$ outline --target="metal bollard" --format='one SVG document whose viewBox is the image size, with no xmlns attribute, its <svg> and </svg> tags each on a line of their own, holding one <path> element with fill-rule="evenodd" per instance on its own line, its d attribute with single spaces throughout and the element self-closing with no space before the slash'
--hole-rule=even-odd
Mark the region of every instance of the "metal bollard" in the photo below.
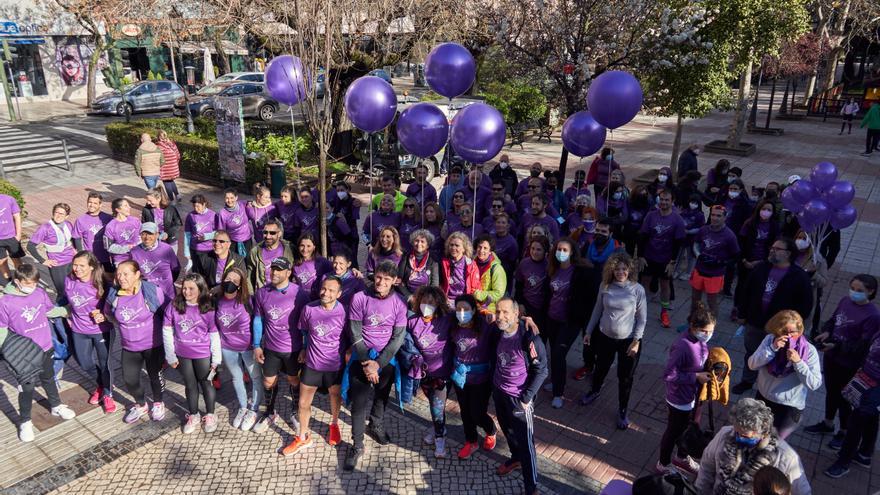
<svg viewBox="0 0 880 495">
<path fill-rule="evenodd" d="M 68 147 L 66 141 L 66 139 L 62 139 L 63 152 L 64 152 L 65 159 L 67 170 L 73 174 L 73 170 L 69 155 Z"/>
<path fill-rule="evenodd" d="M 1 179 L 6 180 L 6 176 L 5 167 L 2 160 L 0 160 L 0 178 L 3 178 Z"/>
</svg>

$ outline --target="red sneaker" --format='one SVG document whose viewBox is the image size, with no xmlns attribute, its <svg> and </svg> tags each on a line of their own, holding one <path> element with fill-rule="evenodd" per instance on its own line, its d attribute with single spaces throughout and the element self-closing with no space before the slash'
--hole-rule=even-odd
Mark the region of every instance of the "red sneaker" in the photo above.
<svg viewBox="0 0 880 495">
<path fill-rule="evenodd" d="M 313 446 L 311 435 L 308 435 L 304 438 L 297 436 L 292 442 L 282 449 L 281 454 L 285 456 L 292 455 L 300 451 Z"/>
<path fill-rule="evenodd" d="M 661 311 L 660 318 L 661 324 L 663 328 L 669 328 L 671 325 L 671 320 L 667 309 L 663 308 Z"/>
<path fill-rule="evenodd" d="M 576 381 L 583 381 L 587 375 L 591 374 L 593 371 L 592 367 L 585 366 L 576 370 L 573 375 L 573 379 Z"/>
<path fill-rule="evenodd" d="M 341 441 L 341 433 L 338 424 L 330 424 L 328 438 L 328 444 L 332 446 L 338 445 Z"/>
<path fill-rule="evenodd" d="M 466 442 L 463 446 L 458 453 L 458 457 L 461 459 L 467 459 L 471 457 L 471 455 L 479 449 L 479 444 L 476 442 Z"/>
<path fill-rule="evenodd" d="M 489 451 L 493 450 L 496 445 L 496 434 L 488 435 L 484 438 L 482 449 Z"/>
<path fill-rule="evenodd" d="M 117 408 L 117 406 L 113 398 L 109 396 L 104 396 L 102 399 L 102 403 L 105 413 L 108 414 L 115 412 Z"/>
<path fill-rule="evenodd" d="M 95 405 L 99 404 L 103 391 L 102 387 L 98 386 L 93 392 L 90 396 L 88 400 L 88 404 Z"/>
</svg>

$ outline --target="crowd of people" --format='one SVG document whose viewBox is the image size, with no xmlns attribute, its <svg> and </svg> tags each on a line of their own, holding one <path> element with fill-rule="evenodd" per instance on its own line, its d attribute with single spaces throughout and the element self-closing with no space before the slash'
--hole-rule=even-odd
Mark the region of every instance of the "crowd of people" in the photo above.
<svg viewBox="0 0 880 495">
<path fill-rule="evenodd" d="M 259 184 L 248 202 L 234 188 L 224 191 L 223 204 L 213 207 L 203 193 L 191 195 L 191 210 L 183 214 L 158 169 L 175 155 L 160 138 L 160 147 L 144 141 L 139 171 L 148 187 L 139 219 L 126 199 L 114 198 L 107 214 L 100 193 L 88 193 L 86 213 L 70 222 L 71 206 L 60 202 L 24 247 L 34 261 L 23 262 L 20 212 L 13 199 L 0 195 L 0 253 L 2 274 L 11 278 L 0 301 L 0 329 L 30 338 L 39 348 L 39 373 L 21 388 L 19 437 L 27 443 L 36 436 L 30 418 L 34 385 L 44 386 L 53 415 L 70 420 L 75 412 L 60 402 L 56 381 L 64 345 L 96 384 L 88 402 L 116 411 L 110 355 L 115 339 L 120 339 L 123 382 L 134 403 L 123 416 L 126 423 L 165 418 L 163 368 L 175 368 L 184 380 L 187 411 L 182 432 L 217 430 L 215 384 L 221 366 L 231 379 L 237 402 L 232 427 L 263 433 L 280 418 L 276 410 L 284 375 L 292 401 L 294 438 L 280 453 L 291 456 L 317 443 L 309 421 L 316 391 L 328 393 L 332 418 L 325 440 L 332 446 L 342 442 L 338 421 L 343 403 L 351 409 L 352 444 L 345 456 L 344 469 L 354 470 L 364 452 L 364 433 L 383 446 L 395 440 L 383 425 L 392 387 L 401 405 L 421 391 L 428 400 L 432 423 L 423 437 L 438 458 L 447 456 L 446 402 L 454 396 L 460 408 L 465 440 L 459 458 L 495 448 L 498 429 L 488 411 L 490 400 L 512 456 L 496 469 L 499 476 L 522 469 L 526 493 L 536 493 L 537 467 L 533 436 L 534 400 L 543 385 L 553 408 L 589 406 L 601 396 L 603 384 L 615 360 L 618 382 L 617 429 L 629 429 L 629 404 L 649 317 L 671 328 L 676 279 L 690 282 L 691 307 L 664 372 L 669 421 L 660 446 L 659 473 L 677 468 L 695 475 L 699 493 L 745 493 L 762 466 L 777 467 L 791 482 L 793 494 L 810 493 L 800 460 L 785 440 L 798 426 L 810 392 L 826 385 L 826 419 L 805 429 L 808 433 L 835 433 L 831 445 L 840 455 L 826 473 L 833 478 L 846 474 L 851 462 L 869 466 L 878 430 L 880 395 L 880 313 L 873 303 L 878 281 L 868 274 L 857 275 L 829 319 L 821 323 L 819 301 L 839 248 L 839 232 L 829 231 L 817 247 L 780 202 L 780 191 L 800 177 L 746 189 L 741 170 L 722 159 L 703 178 L 696 165 L 699 146 L 688 147 L 676 172 L 662 167 L 653 183 L 630 187 L 612 149 L 607 148 L 565 188 L 563 177 L 534 163 L 521 181 L 504 155 L 492 170 L 451 168 L 440 192 L 427 180 L 428 170 L 422 165 L 406 190 L 395 176 L 382 177 L 382 192 L 363 206 L 343 180 L 332 184 L 321 213 L 316 189 L 286 186 L 275 203 L 267 189 Z M 730 319 L 739 325 L 746 351 L 740 382 L 728 391 L 738 396 L 756 387 L 755 399 L 743 398 L 731 410 L 731 421 L 700 454 L 684 449 L 680 439 L 707 401 L 726 401 L 728 375 L 736 368 L 722 349 L 709 347 L 723 295 L 734 300 Z M 592 386 L 579 400 L 566 400 L 566 381 L 590 378 Z M 578 338 L 583 341 L 583 366 L 569 371 L 567 356 Z M 47 268 L 55 302 L 40 285 L 39 263 Z M 328 258 L 321 257 L 320 223 L 326 222 Z M 140 383 L 145 368 L 151 393 Z"/>
</svg>

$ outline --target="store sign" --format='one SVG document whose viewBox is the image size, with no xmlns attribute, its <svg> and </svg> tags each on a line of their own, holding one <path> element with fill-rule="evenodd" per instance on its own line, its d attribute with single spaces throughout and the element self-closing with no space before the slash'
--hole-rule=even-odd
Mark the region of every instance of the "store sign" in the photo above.
<svg viewBox="0 0 880 495">
<path fill-rule="evenodd" d="M 138 25 L 134 24 L 126 24 L 121 27 L 121 32 L 125 35 L 131 37 L 136 37 L 141 33 L 141 29 Z"/>
<path fill-rule="evenodd" d="M 21 32 L 17 23 L 10 21 L 0 21 L 0 35 L 17 35 Z"/>
<path fill-rule="evenodd" d="M 223 97 L 219 96 L 213 98 L 214 102 L 216 121 L 216 133 L 219 151 L 220 174 L 222 179 L 235 182 L 244 183 L 245 179 L 245 137 L 242 104 L 241 98 L 233 97 Z"/>
</svg>

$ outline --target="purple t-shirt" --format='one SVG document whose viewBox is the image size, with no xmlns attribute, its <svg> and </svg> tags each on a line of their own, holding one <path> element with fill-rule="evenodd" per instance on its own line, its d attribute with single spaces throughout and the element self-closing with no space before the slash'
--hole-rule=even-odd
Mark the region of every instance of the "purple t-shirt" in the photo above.
<svg viewBox="0 0 880 495">
<path fill-rule="evenodd" d="M 298 265 L 295 264 L 292 271 L 292 279 L 300 288 L 308 293 L 312 291 L 315 282 L 321 278 L 323 274 L 332 271 L 332 266 L 329 260 L 319 256 L 311 260 L 305 261 Z"/>
<path fill-rule="evenodd" d="M 530 256 L 526 256 L 520 263 L 515 272 L 515 281 L 521 288 L 524 300 L 523 302 L 535 309 L 541 309 L 545 303 L 546 299 L 546 284 L 548 263 L 545 259 L 536 263 Z"/>
<path fill-rule="evenodd" d="M 362 322 L 362 337 L 367 348 L 372 349 L 379 353 L 386 347 L 392 336 L 394 327 L 406 327 L 407 308 L 405 303 L 396 292 L 391 292 L 387 297 L 380 299 L 371 292 L 364 291 L 356 294 L 352 299 L 349 310 L 349 320 Z M 358 357 L 362 360 L 367 358 L 363 356 Z"/>
<path fill-rule="evenodd" d="M 231 241 L 238 242 L 243 242 L 251 239 L 253 235 L 250 224 L 244 201 L 239 201 L 236 205 L 234 209 L 230 211 L 227 207 L 220 209 L 218 215 L 218 228 L 227 231 Z"/>
<path fill-rule="evenodd" d="M 279 201 L 275 203 L 275 210 L 278 217 L 282 222 L 285 236 L 289 237 L 293 235 L 295 231 L 295 217 L 296 212 L 299 208 L 299 204 L 295 202 L 285 203 Z"/>
<path fill-rule="evenodd" d="M 298 352 L 301 348 L 302 340 L 297 324 L 299 316 L 298 308 L 301 304 L 302 293 L 295 284 L 290 283 L 282 291 L 269 284 L 258 289 L 254 299 L 254 316 L 262 316 L 263 330 L 261 347 L 280 353 Z"/>
<path fill-rule="evenodd" d="M 141 288 L 135 295 L 118 295 L 113 305 L 104 309 L 105 314 L 111 314 L 117 320 L 122 349 L 132 352 L 138 352 L 162 346 L 162 314 L 154 314 L 147 305 Z M 157 286 L 157 296 L 160 301 L 165 299 L 162 289 Z"/>
<path fill-rule="evenodd" d="M 675 210 L 664 216 L 659 210 L 652 210 L 647 214 L 639 232 L 648 236 L 648 241 L 646 245 L 645 259 L 657 263 L 668 263 L 676 253 L 673 252 L 674 241 L 683 239 L 686 235 L 685 222 Z"/>
<path fill-rule="evenodd" d="M 324 309 L 319 302 L 315 301 L 305 306 L 300 317 L 299 328 L 306 336 L 305 340 L 309 343 L 305 346 L 305 365 L 314 371 L 327 372 L 340 370 L 343 365 L 343 357 L 346 347 L 345 331 L 347 322 L 346 310 L 344 306 L 337 301 L 331 310 Z"/>
<path fill-rule="evenodd" d="M 769 238 L 770 223 L 769 222 L 758 222 L 756 230 L 756 237 L 752 247 L 751 260 L 747 261 L 763 260 L 766 259 L 769 253 L 769 247 L 773 240 Z M 741 230 L 745 231 L 747 227 L 745 224 Z M 746 232 L 742 232 L 741 235 L 745 236 Z"/>
<path fill-rule="evenodd" d="M 112 324 L 106 321 L 100 325 L 93 321 L 91 314 L 94 310 L 100 310 L 103 302 L 98 299 L 97 290 L 90 281 L 84 282 L 70 276 L 65 278 L 65 293 L 69 303 L 70 313 L 68 319 L 73 332 L 81 334 L 92 335 L 112 330 Z"/>
<path fill-rule="evenodd" d="M 353 275 L 352 271 L 347 271 L 344 275 L 339 276 L 342 280 L 342 292 L 338 299 L 346 308 L 348 308 L 353 296 L 365 289 L 365 284 L 363 280 Z M 336 274 L 331 271 L 326 273 L 321 276 L 321 283 L 327 277 Z"/>
<path fill-rule="evenodd" d="M 318 208 L 314 205 L 311 209 L 299 208 L 294 212 L 295 221 L 294 221 L 295 229 L 299 230 L 300 235 L 307 233 L 311 233 L 317 237 L 319 230 Z"/>
<path fill-rule="evenodd" d="M 252 340 L 252 336 L 250 327 L 251 317 L 246 306 L 238 302 L 233 298 L 219 297 L 217 303 L 217 307 L 215 313 L 215 323 L 220 334 L 221 348 L 237 352 L 247 351 L 251 348 Z"/>
<path fill-rule="evenodd" d="M 13 215 L 16 213 L 20 213 L 20 209 L 15 199 L 8 195 L 0 194 L 0 239 L 7 239 L 14 238 L 16 233 Z"/>
<path fill-rule="evenodd" d="M 861 305 L 855 303 L 846 295 L 839 302 L 833 315 L 834 325 L 832 332 L 835 338 L 844 341 L 870 340 L 880 330 L 880 311 L 873 302 Z"/>
<path fill-rule="evenodd" d="M 409 185 L 404 194 L 408 197 L 414 199 L 421 205 L 437 201 L 437 191 L 431 183 L 426 181 L 423 186 L 417 182 L 414 182 Z"/>
<path fill-rule="evenodd" d="M 160 234 L 165 232 L 164 225 L 164 209 L 160 208 L 153 208 L 154 214 L 154 221 L 157 225 L 158 230 Z"/>
<path fill-rule="evenodd" d="M 464 293 L 466 289 L 466 283 L 465 279 L 467 260 L 464 256 L 457 262 L 450 259 L 450 270 L 447 297 L 448 300 L 453 302 L 460 295 Z"/>
<path fill-rule="evenodd" d="M 200 234 L 204 235 L 209 234 L 217 230 L 218 222 L 218 216 L 213 210 L 207 209 L 203 213 L 199 214 L 193 211 L 188 214 L 185 221 L 185 231 L 191 234 L 190 248 L 199 252 L 207 252 L 212 251 L 213 245 L 211 239 L 206 239 L 201 241 L 197 240 L 197 235 Z"/>
<path fill-rule="evenodd" d="M 265 279 L 267 282 L 271 280 L 271 262 L 275 259 L 282 256 L 284 252 L 284 244 L 279 243 L 277 247 L 273 249 L 267 249 L 264 247 L 260 247 L 260 254 L 265 270 Z"/>
<path fill-rule="evenodd" d="M 375 271 L 376 267 L 384 261 L 392 261 L 396 266 L 399 265 L 402 256 L 393 251 L 388 254 L 383 255 L 381 254 L 376 254 L 371 251 L 368 254 L 365 268 L 367 272 L 371 272 Z"/>
<path fill-rule="evenodd" d="M 138 244 L 140 240 L 139 235 L 142 221 L 134 216 L 129 216 L 126 220 L 120 221 L 114 218 L 109 222 L 105 228 L 104 235 L 105 241 L 111 246 L 115 244 L 132 247 Z M 120 254 L 109 254 L 114 265 L 118 265 L 123 262 L 131 259 L 130 252 Z"/>
<path fill-rule="evenodd" d="M 780 282 L 787 272 L 789 268 L 782 268 L 772 267 L 767 278 L 762 296 L 762 309 L 766 310 L 770 303 Z"/>
<path fill-rule="evenodd" d="M 186 304 L 184 314 L 179 313 L 172 303 L 165 308 L 164 321 L 164 327 L 173 327 L 173 338 L 175 350 L 175 354 L 179 357 L 190 359 L 203 359 L 211 356 L 210 343 L 210 333 L 216 333 L 215 314 L 213 310 L 203 313 L 199 309 L 199 305 Z"/>
<path fill-rule="evenodd" d="M 5 295 L 0 298 L 0 327 L 8 328 L 12 332 L 30 339 L 39 346 L 44 352 L 52 348 L 52 331 L 48 319 L 47 314 L 54 306 L 44 289 L 37 287 L 30 295 Z"/>
<path fill-rule="evenodd" d="M 256 243 L 262 242 L 263 238 L 262 231 L 267 221 L 268 220 L 276 217 L 276 208 L 274 204 L 270 204 L 266 206 L 257 206 L 252 203 L 248 203 L 245 207 L 247 217 L 253 224 L 254 238 Z"/>
<path fill-rule="evenodd" d="M 502 331 L 496 350 L 497 357 L 493 380 L 494 386 L 506 394 L 519 399 L 528 378 L 528 368 L 522 342 L 524 329 L 520 326 L 512 335 Z"/>
<path fill-rule="evenodd" d="M 569 299 L 571 295 L 570 290 L 572 276 L 574 272 L 574 267 L 570 266 L 564 269 L 560 268 L 551 278 L 550 283 L 550 290 L 551 294 L 548 312 L 549 317 L 558 322 L 565 322 L 567 318 L 567 312 Z"/>
<path fill-rule="evenodd" d="M 56 261 L 60 265 L 64 265 L 70 263 L 75 255 L 76 251 L 72 243 L 72 236 L 73 228 L 69 221 L 64 221 L 58 228 L 62 235 L 62 243 L 63 249 L 59 252 L 50 252 L 49 249 L 54 249 L 58 243 L 58 236 L 50 221 L 39 226 L 29 240 L 35 244 L 43 244 L 48 248 L 46 254 L 48 259 Z"/>
<path fill-rule="evenodd" d="M 421 223 L 414 218 L 403 218 L 402 216 L 399 231 L 401 245 L 404 252 L 409 252 L 411 249 L 410 235 L 416 230 L 421 229 Z"/>
<path fill-rule="evenodd" d="M 482 364 L 489 363 L 490 359 L 490 340 L 491 332 L 489 328 L 476 321 L 473 328 L 465 328 L 455 324 L 453 326 L 452 336 L 455 347 L 455 351 L 454 355 L 455 359 L 464 364 Z M 485 383 L 489 377 L 488 371 L 484 373 L 478 373 L 472 372 L 467 374 L 466 380 L 466 384 L 474 384 Z"/>
<path fill-rule="evenodd" d="M 112 216 L 104 212 L 100 212 L 95 216 L 84 214 L 78 217 L 74 223 L 72 234 L 73 239 L 81 239 L 84 250 L 92 251 L 100 262 L 104 263 L 110 261 L 110 256 L 104 244 L 104 240 L 105 226 L 112 220 Z"/>
<path fill-rule="evenodd" d="M 547 215 L 541 218 L 534 217 L 531 213 L 525 213 L 522 218 L 522 222 L 520 226 L 520 231 L 524 236 L 534 224 L 538 224 L 544 227 L 545 231 L 549 233 L 551 240 L 559 239 L 559 223 L 553 218 Z"/>
<path fill-rule="evenodd" d="M 508 233 L 506 236 L 500 237 L 496 234 L 491 235 L 495 241 L 495 253 L 504 266 L 511 267 L 515 265 L 519 257 L 520 253 L 518 244 L 515 238 Z"/>
<path fill-rule="evenodd" d="M 364 233 L 370 236 L 371 241 L 377 241 L 379 232 L 383 227 L 390 226 L 399 229 L 401 220 L 399 213 L 395 212 L 389 213 L 382 213 L 377 211 L 370 214 L 365 220 L 363 224 L 363 233 Z"/>
<path fill-rule="evenodd" d="M 430 282 L 431 274 L 429 259 L 424 258 L 430 256 L 429 253 L 425 253 L 421 261 L 421 266 L 419 261 L 416 261 L 412 255 L 408 255 L 406 258 L 406 263 L 410 264 L 410 274 L 407 280 L 402 281 L 413 294 L 418 288 L 426 285 Z"/>
<path fill-rule="evenodd" d="M 179 261 L 171 246 L 167 244 L 157 241 L 155 247 L 150 250 L 145 249 L 142 244 L 134 247 L 130 252 L 131 258 L 139 264 L 144 278 L 160 287 L 163 293 L 171 297 L 175 294 L 174 278 L 173 272 L 179 270 Z"/>
<path fill-rule="evenodd" d="M 715 232 L 709 224 L 700 229 L 695 238 L 695 245 L 699 247 L 700 254 L 696 264 L 697 269 L 703 276 L 712 277 L 723 276 L 727 263 L 734 260 L 740 252 L 735 234 L 726 226 Z"/>
<path fill-rule="evenodd" d="M 459 232 L 464 233 L 468 239 L 472 240 L 479 236 L 483 234 L 484 230 L 482 225 L 478 223 L 470 226 L 465 226 L 461 223 L 447 224 L 447 237 L 454 233 Z"/>
<path fill-rule="evenodd" d="M 451 372 L 452 358 L 452 348 L 449 344 L 451 328 L 455 317 L 451 313 L 441 317 L 435 317 L 427 321 L 418 315 L 408 320 L 407 327 L 417 348 L 423 357 L 423 361 L 427 369 L 427 378 L 448 378 Z"/>
</svg>

